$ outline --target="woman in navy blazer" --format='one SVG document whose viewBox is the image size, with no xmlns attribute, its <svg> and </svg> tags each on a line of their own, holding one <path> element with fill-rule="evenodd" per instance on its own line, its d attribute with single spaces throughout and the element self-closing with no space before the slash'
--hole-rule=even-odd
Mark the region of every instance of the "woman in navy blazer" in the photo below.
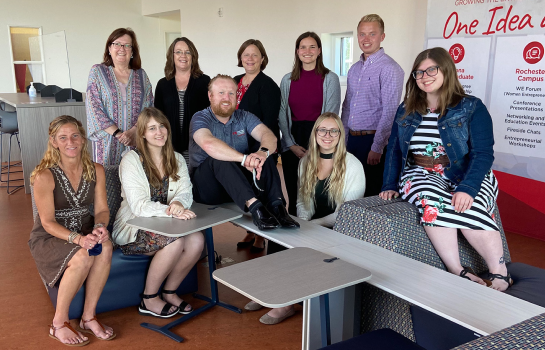
<svg viewBox="0 0 545 350">
<path fill-rule="evenodd" d="M 238 66 L 245 68 L 245 73 L 234 77 L 238 85 L 237 90 L 237 109 L 241 109 L 249 112 L 257 116 L 277 137 L 279 150 L 280 143 L 278 117 L 280 108 L 281 96 L 280 89 L 273 79 L 266 75 L 262 72 L 268 64 L 268 57 L 262 44 L 259 40 L 249 39 L 242 44 L 237 53 L 238 61 Z M 256 253 L 263 251 L 265 246 L 264 239 L 258 235 L 257 237 L 252 233 L 247 231 L 247 235 L 243 240 L 236 245 L 241 249 L 253 245 L 250 251 Z M 253 138 L 249 138 L 249 143 L 250 151 L 254 152 L 258 150 L 260 145 Z M 276 150 L 269 150 L 269 153 L 276 158 L 277 157 Z"/>
</svg>

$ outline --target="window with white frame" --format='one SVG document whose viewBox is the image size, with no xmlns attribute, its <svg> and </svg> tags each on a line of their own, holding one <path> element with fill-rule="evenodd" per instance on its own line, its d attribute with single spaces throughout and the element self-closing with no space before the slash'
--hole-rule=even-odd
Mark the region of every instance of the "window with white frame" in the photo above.
<svg viewBox="0 0 545 350">
<path fill-rule="evenodd" d="M 43 47 L 41 39 L 42 30 L 38 27 L 23 27 L 9 26 L 9 39 L 12 62 L 14 82 L 14 88 L 16 92 L 26 92 L 26 86 L 30 85 L 30 82 L 40 82 L 46 84 L 43 55 Z"/>
<path fill-rule="evenodd" d="M 321 35 L 323 60 L 325 66 L 336 73 L 340 79 L 341 85 L 346 85 L 346 77 L 353 62 L 353 32 L 344 32 L 342 33 L 325 33 Z"/>
</svg>

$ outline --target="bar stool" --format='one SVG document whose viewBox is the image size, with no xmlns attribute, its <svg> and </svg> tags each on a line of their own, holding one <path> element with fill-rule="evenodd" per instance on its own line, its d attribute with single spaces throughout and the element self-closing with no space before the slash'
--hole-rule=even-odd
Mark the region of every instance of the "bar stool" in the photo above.
<svg viewBox="0 0 545 350">
<path fill-rule="evenodd" d="M 10 185 L 10 181 L 22 181 L 23 179 L 10 179 L 10 174 L 19 173 L 23 170 L 15 171 L 11 171 L 12 164 L 11 163 L 11 149 L 13 136 L 15 136 L 19 147 L 20 153 L 21 151 L 20 142 L 18 137 L 19 129 L 18 131 L 17 112 L 7 112 L 0 109 L 0 165 L 3 164 L 3 137 L 6 133 L 10 135 L 9 144 L 8 165 L 1 166 L 0 177 L 0 183 L 5 183 L 7 184 L 0 187 L 6 187 L 9 195 L 24 187 L 24 184 L 20 185 Z M 12 166 L 18 166 L 22 165 L 22 161 L 20 161 Z M 4 175 L 7 175 L 7 180 L 2 179 Z"/>
</svg>

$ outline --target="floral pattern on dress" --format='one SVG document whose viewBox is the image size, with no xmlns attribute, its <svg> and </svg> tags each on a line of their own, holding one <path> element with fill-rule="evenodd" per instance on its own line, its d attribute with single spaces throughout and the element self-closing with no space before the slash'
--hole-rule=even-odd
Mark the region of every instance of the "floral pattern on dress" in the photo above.
<svg viewBox="0 0 545 350">
<path fill-rule="evenodd" d="M 406 195 L 408 195 L 412 186 L 412 180 L 414 179 L 414 175 L 410 177 L 404 178 L 401 184 L 401 192 L 402 192 Z"/>
<path fill-rule="evenodd" d="M 419 211 L 421 214 L 421 222 L 423 226 L 436 226 L 435 223 L 439 214 L 440 213 L 444 213 L 446 207 L 443 197 L 439 197 L 438 202 L 431 202 L 429 197 L 421 193 L 417 195 L 417 200 L 419 200 L 421 204 Z"/>
<path fill-rule="evenodd" d="M 446 156 L 446 152 L 444 146 L 438 142 L 434 142 L 425 146 L 425 152 L 415 152 L 415 154 L 431 157 L 437 159 L 441 156 Z M 444 168 L 442 164 L 436 164 L 431 168 L 425 168 L 423 169 L 429 173 L 434 173 L 438 174 L 442 176 L 444 175 Z"/>
</svg>

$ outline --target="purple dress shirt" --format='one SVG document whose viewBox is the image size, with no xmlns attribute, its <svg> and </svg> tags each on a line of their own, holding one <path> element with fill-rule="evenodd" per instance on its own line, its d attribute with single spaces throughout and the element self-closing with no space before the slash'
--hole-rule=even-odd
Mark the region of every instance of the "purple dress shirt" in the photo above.
<svg viewBox="0 0 545 350">
<path fill-rule="evenodd" d="M 348 71 L 346 96 L 343 104 L 341 117 L 347 136 L 349 130 L 376 130 L 376 132 L 371 150 L 377 153 L 382 153 L 388 142 L 396 111 L 400 101 L 403 88 L 404 72 L 399 64 L 384 52 L 383 47 L 365 60 L 363 53 L 358 61 Z"/>
</svg>

